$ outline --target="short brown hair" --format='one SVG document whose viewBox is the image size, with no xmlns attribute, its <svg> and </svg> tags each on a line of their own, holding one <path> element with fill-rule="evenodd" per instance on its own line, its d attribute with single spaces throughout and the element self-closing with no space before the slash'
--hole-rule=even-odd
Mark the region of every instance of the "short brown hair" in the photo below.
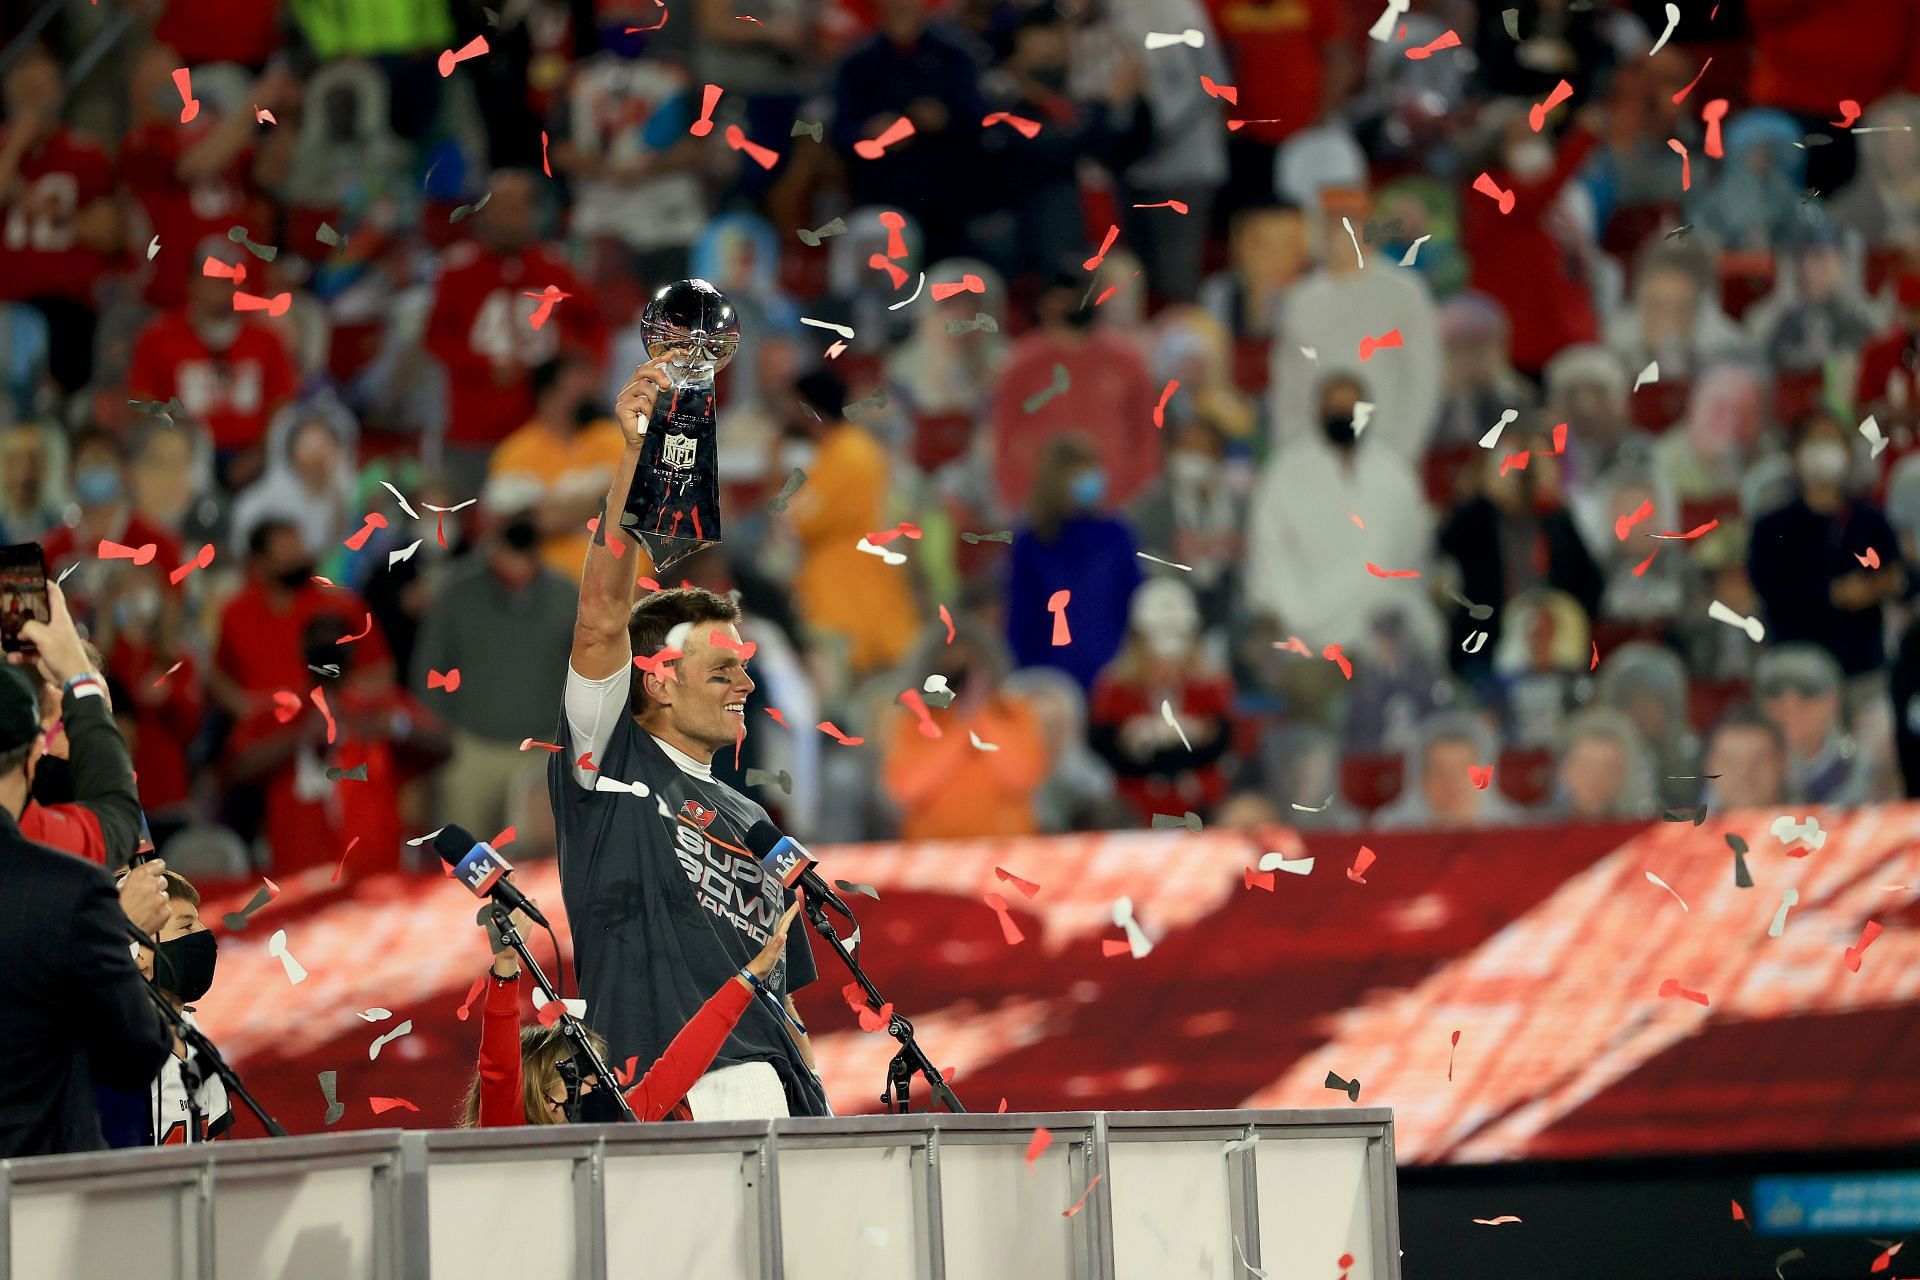
<svg viewBox="0 0 1920 1280">
<path fill-rule="evenodd" d="M 167 897 L 171 900 L 184 900 L 197 907 L 201 904 L 201 896 L 199 892 L 186 877 L 171 869 L 163 869 L 162 873 Z M 130 866 L 115 873 L 114 880 L 116 887 L 123 883 L 132 868 Z"/>
<path fill-rule="evenodd" d="M 742 612 L 733 600 L 703 588 L 687 587 L 661 590 L 651 593 L 633 607 L 628 625 L 631 649 L 635 656 L 648 657 L 664 647 L 668 635 L 678 624 L 708 622 L 738 624 Z M 646 709 L 643 680 L 635 679 L 630 685 L 629 714 L 638 715 Z"/>
</svg>

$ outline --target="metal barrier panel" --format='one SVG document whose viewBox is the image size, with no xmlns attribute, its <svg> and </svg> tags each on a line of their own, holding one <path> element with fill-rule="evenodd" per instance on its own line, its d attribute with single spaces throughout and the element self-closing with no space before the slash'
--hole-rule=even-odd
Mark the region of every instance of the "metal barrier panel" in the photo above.
<svg viewBox="0 0 1920 1280">
<path fill-rule="evenodd" d="M 503 1273 L 519 1280 L 604 1280 L 659 1275 L 685 1280 L 978 1280 L 1189 1276 L 1337 1274 L 1344 1254 L 1350 1280 L 1400 1280 L 1390 1112 L 1353 1110 L 864 1117 L 638 1126 L 546 1126 L 487 1131 L 351 1133 L 0 1162 L 0 1280 L 415 1280 Z"/>
<path fill-rule="evenodd" d="M 773 1275 L 773 1242 L 767 1225 L 773 1214 L 772 1159 L 766 1122 L 708 1124 L 705 1129 L 739 1129 L 738 1136 L 638 1141 L 624 1140 L 638 1131 L 620 1125 L 605 1128 L 601 1171 L 605 1208 L 605 1256 L 610 1259 L 646 1259 L 646 1272 L 683 1280 L 732 1280 Z M 612 1275 L 629 1274 L 615 1266 Z"/>
</svg>

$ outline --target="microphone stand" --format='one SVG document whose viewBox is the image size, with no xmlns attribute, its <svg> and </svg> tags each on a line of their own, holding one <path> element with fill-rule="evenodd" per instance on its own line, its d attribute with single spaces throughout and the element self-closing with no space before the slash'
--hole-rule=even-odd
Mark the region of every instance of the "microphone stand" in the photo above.
<svg viewBox="0 0 1920 1280">
<path fill-rule="evenodd" d="M 909 1113 L 912 1077 L 917 1072 L 926 1080 L 934 1101 L 952 1113 L 963 1114 L 966 1110 L 917 1041 L 911 1022 L 897 1012 L 891 1014 L 887 1030 L 902 1046 L 889 1063 L 887 1082 L 880 1096 L 883 1105 L 896 1114 Z M 865 994 L 870 1008 L 877 1012 L 887 1004 L 851 952 L 834 931 L 823 906 L 810 895 L 803 895 L 803 912 L 812 926 L 829 944 L 832 950 L 846 965 Z"/>
<path fill-rule="evenodd" d="M 270 1137 L 287 1137 L 287 1132 L 260 1104 L 248 1090 L 238 1074 L 227 1064 L 204 1032 L 187 1021 L 151 982 L 142 984 L 149 997 L 179 1038 L 191 1051 L 189 1063 L 183 1065 L 183 1077 L 191 1118 L 197 1111 L 192 1098 L 196 1081 L 189 1078 L 187 1068 L 196 1065 L 190 1060 L 195 1058 L 219 1076 L 230 1095 L 239 1099 L 257 1118 Z"/>
<path fill-rule="evenodd" d="M 619 1083 L 595 1046 L 584 1024 L 561 1003 L 560 1025 L 562 1032 L 573 1045 L 576 1055 L 584 1056 L 589 1062 L 602 1087 L 611 1091 L 624 1121 L 639 1122 Z M 535 984 L 553 1000 L 560 999 L 514 925 L 508 910 L 496 904 L 492 909 L 492 918 L 503 942 L 512 948 Z"/>
</svg>

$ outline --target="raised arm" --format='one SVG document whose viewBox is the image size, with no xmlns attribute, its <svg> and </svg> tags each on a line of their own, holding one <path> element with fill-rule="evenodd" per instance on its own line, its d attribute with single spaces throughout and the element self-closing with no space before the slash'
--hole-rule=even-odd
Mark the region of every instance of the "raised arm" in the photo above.
<svg viewBox="0 0 1920 1280">
<path fill-rule="evenodd" d="M 636 578 L 635 561 L 625 558 L 631 547 L 618 527 L 639 460 L 642 440 L 658 394 L 669 386 L 658 360 L 638 367 L 616 401 L 615 416 L 625 439 L 625 448 L 618 464 L 587 553 L 582 575 L 570 660 L 572 672 L 588 680 L 605 680 L 630 662 L 632 656 L 627 630 Z"/>
</svg>

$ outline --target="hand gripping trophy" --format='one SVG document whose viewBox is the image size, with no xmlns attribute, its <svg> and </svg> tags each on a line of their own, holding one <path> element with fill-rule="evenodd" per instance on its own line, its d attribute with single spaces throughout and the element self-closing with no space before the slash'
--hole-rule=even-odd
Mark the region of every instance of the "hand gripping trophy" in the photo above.
<svg viewBox="0 0 1920 1280">
<path fill-rule="evenodd" d="M 705 279 L 682 279 L 659 288 L 647 303 L 640 321 L 648 357 L 662 361 L 672 389 L 657 402 L 643 441 L 640 459 L 620 525 L 647 549 L 657 571 L 721 539 L 716 448 L 715 376 L 733 360 L 739 337 L 738 314 L 729 300 Z"/>
</svg>

